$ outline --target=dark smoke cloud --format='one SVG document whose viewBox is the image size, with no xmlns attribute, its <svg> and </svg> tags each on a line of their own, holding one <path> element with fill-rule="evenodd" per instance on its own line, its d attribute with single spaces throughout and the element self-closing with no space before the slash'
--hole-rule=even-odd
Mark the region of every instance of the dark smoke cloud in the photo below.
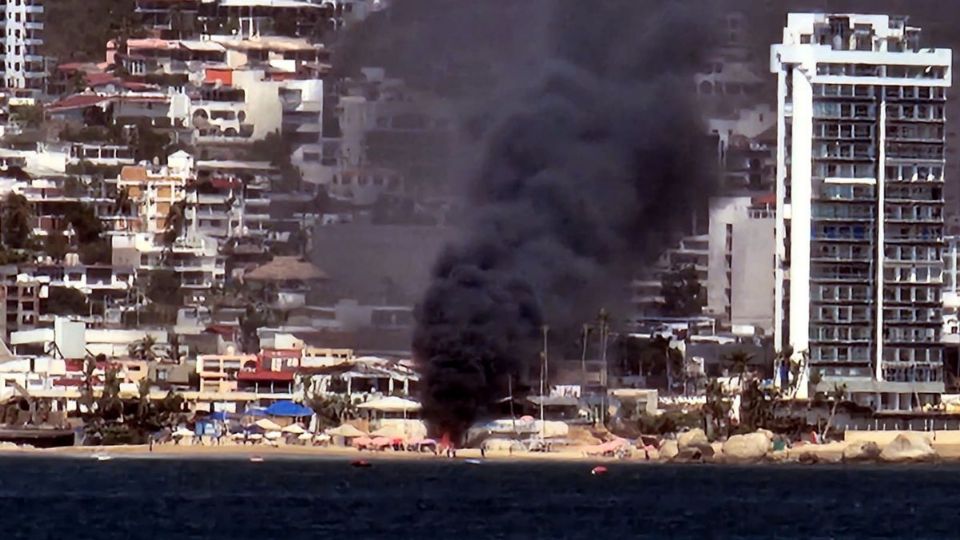
<svg viewBox="0 0 960 540">
<path fill-rule="evenodd" d="M 344 49 L 345 66 L 373 65 L 372 58 L 385 58 L 388 71 L 465 101 L 463 130 L 475 158 L 466 174 L 470 210 L 460 241 L 448 248 L 435 264 L 432 284 L 418 307 L 413 351 L 422 371 L 424 416 L 433 432 L 459 438 L 474 420 L 506 394 L 509 377 L 518 385 L 537 367 L 542 324 L 549 324 L 553 336 L 572 341 L 581 323 L 593 319 L 601 307 L 615 310 L 626 302 L 628 280 L 689 223 L 692 210 L 707 198 L 715 176 L 707 171 L 703 130 L 692 96 L 692 76 L 708 43 L 709 2 L 640 0 L 509 2 L 503 1 L 401 0 L 374 26 L 356 33 Z"/>
<path fill-rule="evenodd" d="M 689 4 L 636 1 L 600 3 L 552 2 L 544 14 L 550 16 L 549 44 L 538 69 L 525 72 L 527 90 L 512 102 L 499 102 L 485 121 L 481 165 L 472 180 L 471 200 L 476 211 L 461 243 L 450 247 L 436 265 L 433 282 L 418 310 L 414 353 L 423 370 L 423 411 L 433 430 L 458 437 L 491 403 L 505 395 L 507 378 L 524 381 L 537 363 L 541 324 L 547 324 L 556 332 L 567 332 L 593 317 L 601 306 L 619 306 L 629 277 L 689 217 L 693 202 L 703 200 L 711 180 L 701 161 L 702 128 L 688 91 L 706 41 L 702 15 Z M 457 11 L 467 19 L 471 13 L 466 2 Z"/>
</svg>

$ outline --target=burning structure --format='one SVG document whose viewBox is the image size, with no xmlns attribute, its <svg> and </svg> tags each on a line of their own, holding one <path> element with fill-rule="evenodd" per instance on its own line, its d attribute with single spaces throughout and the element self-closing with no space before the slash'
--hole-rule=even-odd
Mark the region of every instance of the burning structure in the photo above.
<svg viewBox="0 0 960 540">
<path fill-rule="evenodd" d="M 521 90 L 489 112 L 479 142 L 482 159 L 469 178 L 472 213 L 459 241 L 449 246 L 436 263 L 432 283 L 418 309 L 413 350 L 423 372 L 422 398 L 425 417 L 434 433 L 449 434 L 455 441 L 492 402 L 506 395 L 509 381 L 525 381 L 532 365 L 537 365 L 542 325 L 549 324 L 560 336 L 594 315 L 603 306 L 617 306 L 630 273 L 660 249 L 671 233 L 689 220 L 694 204 L 705 199 L 712 178 L 702 158 L 700 119 L 687 91 L 708 35 L 695 12 L 706 3 L 668 3 L 630 0 L 593 6 L 589 25 L 582 24 L 582 3 L 548 2 L 546 36 L 537 67 L 523 70 Z M 467 20 L 470 6 L 457 4 Z"/>
</svg>

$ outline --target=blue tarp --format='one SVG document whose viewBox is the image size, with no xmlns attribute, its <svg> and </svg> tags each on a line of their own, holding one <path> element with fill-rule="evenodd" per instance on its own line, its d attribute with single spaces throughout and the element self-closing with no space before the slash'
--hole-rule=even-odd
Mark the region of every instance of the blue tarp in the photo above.
<svg viewBox="0 0 960 540">
<path fill-rule="evenodd" d="M 249 416 L 253 416 L 262 417 L 267 416 L 265 409 L 259 408 L 249 408 L 242 414 Z"/>
<path fill-rule="evenodd" d="M 266 409 L 266 413 L 272 416 L 295 417 L 303 417 L 313 415 L 314 411 L 308 407 L 289 401 L 280 401 L 275 403 Z"/>
</svg>

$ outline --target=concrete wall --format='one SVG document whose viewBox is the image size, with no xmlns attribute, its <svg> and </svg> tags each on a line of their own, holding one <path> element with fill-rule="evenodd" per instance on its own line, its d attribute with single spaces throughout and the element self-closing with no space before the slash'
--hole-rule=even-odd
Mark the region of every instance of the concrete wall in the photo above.
<svg viewBox="0 0 960 540">
<path fill-rule="evenodd" d="M 774 284 L 774 218 L 756 219 L 748 219 L 733 224 L 732 289 L 731 304 L 732 318 L 730 322 L 734 325 L 754 325 L 769 334 L 773 328 Z"/>
<path fill-rule="evenodd" d="M 246 119 L 244 123 L 254 125 L 253 140 L 262 140 L 270 133 L 277 132 L 281 129 L 283 113 L 282 104 L 279 98 L 278 89 L 282 83 L 273 81 L 262 81 L 263 71 L 234 71 L 233 76 L 234 87 L 243 88 L 245 97 Z"/>
</svg>

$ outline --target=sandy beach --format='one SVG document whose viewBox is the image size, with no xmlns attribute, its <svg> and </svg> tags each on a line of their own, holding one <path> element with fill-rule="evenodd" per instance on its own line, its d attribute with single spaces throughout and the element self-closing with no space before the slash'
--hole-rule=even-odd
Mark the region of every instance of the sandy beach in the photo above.
<svg viewBox="0 0 960 540">
<path fill-rule="evenodd" d="M 270 445 L 241 445 L 230 442 L 220 445 L 163 444 L 154 446 L 152 450 L 146 445 L 123 445 L 104 447 L 65 447 L 44 449 L 25 447 L 0 447 L 0 456 L 14 456 L 84 458 L 106 455 L 115 458 L 145 459 L 149 458 L 190 459 L 238 459 L 247 460 L 253 457 L 292 459 L 331 459 L 347 461 L 359 460 L 376 461 L 445 461 L 451 459 L 441 455 L 399 451 L 360 451 L 351 447 L 328 446 Z M 522 452 L 488 451 L 482 456 L 479 449 L 462 449 L 457 451 L 457 460 L 481 460 L 497 462 L 555 461 L 560 462 L 609 463 L 668 463 L 664 461 L 646 461 L 642 453 L 635 453 L 633 457 L 625 459 L 584 455 L 584 447 L 569 447 L 549 452 Z M 783 453 L 778 461 L 795 462 L 804 454 L 814 454 L 823 463 L 840 462 L 846 442 L 833 442 L 828 444 L 795 446 Z M 960 461 L 960 444 L 933 444 L 942 461 Z"/>
<path fill-rule="evenodd" d="M 123 445 L 104 447 L 66 447 L 45 449 L 16 447 L 0 448 L 0 456 L 10 456 L 14 455 L 85 458 L 102 455 L 120 458 L 161 458 L 248 459 L 255 456 L 267 459 L 271 457 L 306 459 L 341 459 L 347 461 L 361 459 L 369 461 L 424 460 L 449 460 L 444 456 L 426 452 L 422 453 L 395 451 L 362 451 L 349 447 L 315 447 L 292 445 L 281 445 L 277 446 L 225 444 L 221 445 L 182 445 L 165 444 L 154 446 L 152 450 L 146 445 Z M 586 457 L 580 448 L 573 448 L 545 453 L 535 452 L 515 453 L 487 451 L 483 457 L 479 449 L 458 449 L 456 460 L 472 459 L 509 462 L 528 461 L 578 461 L 591 462 L 624 461 L 611 458 Z"/>
</svg>

